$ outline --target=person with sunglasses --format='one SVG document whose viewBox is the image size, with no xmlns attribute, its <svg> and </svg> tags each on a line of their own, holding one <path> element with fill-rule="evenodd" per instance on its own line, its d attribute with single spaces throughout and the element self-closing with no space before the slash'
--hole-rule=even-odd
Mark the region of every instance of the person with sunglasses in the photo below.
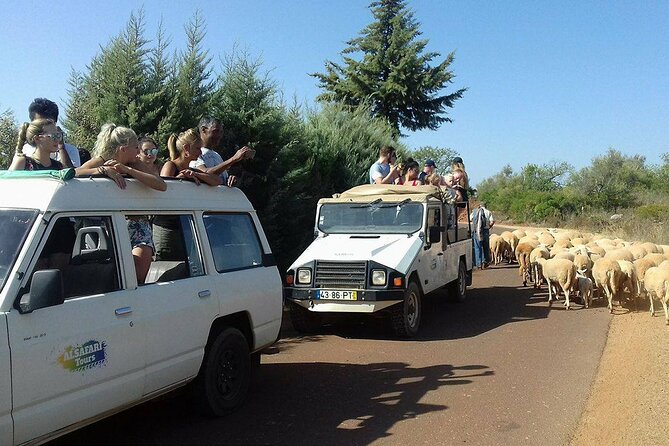
<svg viewBox="0 0 669 446">
<path fill-rule="evenodd" d="M 62 163 L 51 158 L 51 153 L 57 153 L 62 145 L 62 134 L 58 129 L 54 121 L 50 119 L 39 118 L 28 123 L 24 123 L 20 130 L 16 148 L 16 152 L 8 170 L 60 170 L 64 167 Z M 25 154 L 23 149 L 26 142 L 32 150 L 30 155 Z"/>
<path fill-rule="evenodd" d="M 139 160 L 147 166 L 150 172 L 154 173 L 155 175 L 159 175 L 163 164 L 157 161 L 157 156 L 159 152 L 157 145 L 153 139 L 147 136 L 142 136 L 139 141 L 140 150 L 138 156 Z"/>
<path fill-rule="evenodd" d="M 58 120 L 59 110 L 56 103 L 46 98 L 35 98 L 29 107 L 29 120 L 32 121 L 40 118 L 52 120 L 57 126 Z M 72 167 L 76 168 L 81 166 L 82 162 L 77 148 L 72 145 L 67 143 L 62 139 L 60 143 L 58 152 L 52 154 L 51 158 L 58 160 L 64 167 Z M 29 144 L 25 144 L 22 150 L 24 154 L 31 155 L 33 149 Z M 63 132 L 58 128 L 61 133 Z"/>
</svg>

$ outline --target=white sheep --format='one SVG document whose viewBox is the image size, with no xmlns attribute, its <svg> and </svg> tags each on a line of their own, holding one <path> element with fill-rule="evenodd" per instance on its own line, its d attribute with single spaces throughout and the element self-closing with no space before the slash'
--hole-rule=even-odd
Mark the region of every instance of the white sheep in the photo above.
<svg viewBox="0 0 669 446">
<path fill-rule="evenodd" d="M 614 298 L 619 299 L 618 294 L 621 287 L 621 283 L 623 279 L 623 274 L 618 262 L 607 257 L 603 257 L 595 261 L 593 265 L 592 272 L 596 286 L 604 291 L 608 301 L 608 307 L 611 314 L 613 311 L 612 303 Z"/>
<path fill-rule="evenodd" d="M 553 300 L 552 293 L 552 285 L 555 284 L 561 288 L 565 295 L 565 304 L 567 311 L 570 307 L 570 291 L 574 286 L 576 282 L 576 268 L 572 261 L 565 259 L 551 259 L 547 260 L 542 258 L 537 258 L 537 262 L 541 265 L 543 276 L 548 285 L 549 293 L 549 302 Z"/>
<path fill-rule="evenodd" d="M 546 247 L 541 245 L 532 250 L 530 254 L 530 264 L 532 272 L 532 276 L 534 283 L 535 288 L 540 288 L 542 281 L 541 266 L 537 261 L 538 258 L 543 258 L 547 260 L 550 258 L 550 254 Z"/>
<path fill-rule="evenodd" d="M 646 273 L 644 281 L 650 302 L 650 311 L 652 316 L 654 316 L 654 298 L 655 298 L 661 301 L 665 314 L 665 323 L 669 326 L 669 312 L 667 306 L 669 302 L 669 270 L 657 267 L 651 267 Z"/>
<path fill-rule="evenodd" d="M 577 278 L 577 282 L 578 292 L 583 300 L 585 308 L 589 308 L 592 304 L 593 290 L 593 282 L 590 278 L 585 275 L 585 270 L 577 270 L 576 276 Z"/>
</svg>

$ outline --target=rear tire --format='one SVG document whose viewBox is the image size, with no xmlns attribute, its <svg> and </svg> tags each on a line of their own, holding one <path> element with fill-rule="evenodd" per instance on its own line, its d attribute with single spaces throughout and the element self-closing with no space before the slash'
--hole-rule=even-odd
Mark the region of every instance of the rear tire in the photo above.
<svg viewBox="0 0 669 446">
<path fill-rule="evenodd" d="M 391 308 L 390 320 L 393 331 L 397 336 L 406 338 L 415 336 L 419 330 L 422 314 L 422 293 L 419 286 L 413 281 L 409 282 L 404 294 L 404 299 L 402 303 L 395 305 Z"/>
<path fill-rule="evenodd" d="M 294 303 L 290 302 L 288 306 L 292 325 L 297 332 L 307 334 L 313 333 L 322 327 L 322 320 L 321 315 L 310 311 Z"/>
<path fill-rule="evenodd" d="M 194 383 L 195 398 L 200 410 L 205 414 L 211 416 L 223 416 L 239 408 L 245 402 L 251 379 L 251 360 L 248 343 L 244 335 L 237 328 L 227 328 L 221 332 L 207 349 L 200 372 Z"/>
<path fill-rule="evenodd" d="M 455 281 L 451 282 L 448 286 L 448 291 L 449 299 L 455 302 L 463 302 L 466 300 L 467 272 L 465 264 L 463 260 L 460 260 L 458 268 L 458 277 Z"/>
</svg>

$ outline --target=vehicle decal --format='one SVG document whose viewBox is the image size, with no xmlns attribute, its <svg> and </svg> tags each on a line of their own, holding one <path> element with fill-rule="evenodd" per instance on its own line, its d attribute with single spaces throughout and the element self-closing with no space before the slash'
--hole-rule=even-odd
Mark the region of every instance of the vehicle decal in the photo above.
<svg viewBox="0 0 669 446">
<path fill-rule="evenodd" d="M 106 361 L 106 344 L 104 341 L 90 340 L 80 345 L 68 346 L 58 359 L 58 362 L 67 370 L 74 372 L 78 372 L 97 367 L 101 367 L 105 365 Z"/>
</svg>

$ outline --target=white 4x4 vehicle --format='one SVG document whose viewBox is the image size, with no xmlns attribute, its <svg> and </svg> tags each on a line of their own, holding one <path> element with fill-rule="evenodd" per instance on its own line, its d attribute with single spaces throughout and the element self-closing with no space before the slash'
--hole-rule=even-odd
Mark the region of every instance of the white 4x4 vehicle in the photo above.
<svg viewBox="0 0 669 446">
<path fill-rule="evenodd" d="M 221 416 L 244 402 L 254 361 L 259 362 L 259 351 L 278 339 L 282 310 L 281 279 L 255 211 L 240 189 L 202 186 L 187 182 L 169 181 L 167 192 L 153 191 L 128 178 L 126 191 L 104 178 L 61 180 L 38 174 L 34 178 L 0 179 L 0 445 L 42 442 L 191 382 L 196 400 L 207 412 Z M 128 219 L 148 219 L 153 222 L 156 256 L 144 285 L 138 286 L 127 226 Z"/>
<path fill-rule="evenodd" d="M 287 271 L 284 293 L 295 330 L 308 333 L 319 327 L 322 313 L 378 313 L 388 315 L 396 335 L 408 337 L 418 334 L 423 308 L 422 301 L 423 295 L 447 286 L 451 297 L 460 301 L 465 299 L 466 288 L 472 281 L 472 243 L 469 224 L 458 227 L 456 205 L 446 191 L 434 186 L 361 185 L 351 189 L 334 198 L 321 199 L 318 204 L 314 241 L 298 258 Z"/>
</svg>

